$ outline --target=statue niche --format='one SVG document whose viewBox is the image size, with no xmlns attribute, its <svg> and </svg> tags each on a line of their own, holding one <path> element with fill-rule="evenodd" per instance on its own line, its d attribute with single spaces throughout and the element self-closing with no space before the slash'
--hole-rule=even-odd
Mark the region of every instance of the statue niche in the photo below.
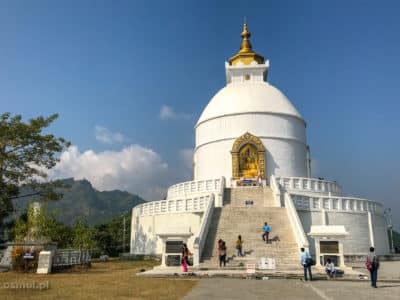
<svg viewBox="0 0 400 300">
<path fill-rule="evenodd" d="M 265 172 L 265 149 L 260 139 L 248 132 L 236 139 L 233 145 L 231 153 L 232 155 L 232 179 L 249 178 L 256 178 L 260 175 L 262 179 L 266 179 Z"/>
</svg>

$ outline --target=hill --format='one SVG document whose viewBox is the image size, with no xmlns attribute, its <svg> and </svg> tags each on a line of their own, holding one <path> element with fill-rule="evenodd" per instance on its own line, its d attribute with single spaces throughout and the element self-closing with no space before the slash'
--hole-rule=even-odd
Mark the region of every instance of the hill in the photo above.
<svg viewBox="0 0 400 300">
<path fill-rule="evenodd" d="M 70 178 L 62 181 L 71 188 L 65 189 L 64 196 L 61 200 L 47 203 L 48 211 L 55 212 L 56 218 L 58 220 L 66 225 L 73 225 L 77 219 L 83 217 L 86 221 L 88 225 L 92 225 L 109 221 L 114 217 L 131 210 L 133 207 L 146 201 L 139 196 L 118 190 L 108 191 L 101 192 L 93 188 L 90 182 L 86 180 L 75 180 Z M 32 199 L 27 198 L 25 199 L 18 199 L 13 202 L 20 212 L 25 209 L 27 205 Z"/>
</svg>

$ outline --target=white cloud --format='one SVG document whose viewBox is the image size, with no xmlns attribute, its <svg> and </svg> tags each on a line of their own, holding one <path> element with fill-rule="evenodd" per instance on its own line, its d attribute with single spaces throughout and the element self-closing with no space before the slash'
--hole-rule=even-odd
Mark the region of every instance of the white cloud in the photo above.
<svg viewBox="0 0 400 300">
<path fill-rule="evenodd" d="M 166 187 L 170 182 L 168 166 L 162 159 L 159 154 L 151 149 L 145 148 L 139 145 L 130 145 L 119 151 L 106 151 L 97 153 L 91 150 L 80 153 L 77 146 L 72 146 L 62 153 L 60 160 L 56 167 L 50 170 L 49 177 L 53 179 L 62 178 L 73 177 L 78 180 L 84 178 L 90 181 L 95 188 L 102 191 L 116 189 L 125 190 L 132 193 L 138 194 L 148 200 L 156 200 L 161 199 L 161 194 L 166 192 Z"/>
<path fill-rule="evenodd" d="M 95 126 L 95 136 L 96 140 L 102 143 L 107 144 L 121 144 L 127 140 L 125 138 L 121 133 L 117 132 L 112 132 L 106 128 L 101 126 Z"/>
<path fill-rule="evenodd" d="M 160 110 L 159 114 L 159 118 L 162 120 L 189 120 L 191 117 L 191 115 L 186 113 L 179 113 L 175 111 L 172 107 L 167 105 L 163 105 Z"/>
</svg>

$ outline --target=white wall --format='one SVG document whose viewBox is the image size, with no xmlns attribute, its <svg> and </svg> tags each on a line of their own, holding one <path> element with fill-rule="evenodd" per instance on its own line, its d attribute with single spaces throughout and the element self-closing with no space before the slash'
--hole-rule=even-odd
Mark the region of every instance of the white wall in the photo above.
<svg viewBox="0 0 400 300">
<path fill-rule="evenodd" d="M 261 114 L 249 113 L 251 114 L 241 114 L 212 119 L 199 124 L 196 130 L 196 146 L 194 154 L 194 179 L 198 180 L 212 178 L 217 178 L 223 175 L 227 180 L 227 185 L 229 185 L 232 174 L 231 153 L 232 147 L 236 139 L 245 133 L 248 132 L 260 138 L 266 149 L 266 162 L 267 168 L 266 172 L 268 177 L 272 175 L 281 176 L 292 176 L 307 177 L 307 148 L 305 134 L 305 126 L 303 121 L 295 117 L 283 115 L 265 113 Z"/>
<path fill-rule="evenodd" d="M 158 255 L 162 253 L 162 245 L 161 240 L 157 238 L 156 233 L 170 231 L 177 228 L 189 228 L 193 234 L 191 238 L 189 239 L 188 244 L 189 249 L 193 252 L 193 247 L 194 239 L 196 238 L 199 231 L 202 213 L 181 213 L 159 214 L 147 216 L 139 216 L 138 210 L 133 209 L 132 215 L 131 234 L 131 254 L 156 254 Z"/>
<path fill-rule="evenodd" d="M 370 240 L 368 220 L 368 216 L 367 212 L 340 212 L 326 211 L 326 225 L 343 225 L 349 234 L 343 241 L 345 255 L 363 255 L 367 254 L 371 245 Z M 383 216 L 374 214 L 372 218 L 373 222 L 372 226 L 374 229 L 375 247 L 378 254 L 385 254 L 389 253 L 387 238 L 387 234 L 385 229 Z M 321 211 L 312 211 L 298 210 L 298 214 L 306 234 L 310 232 L 311 225 L 322 225 L 322 215 Z M 310 251 L 315 254 L 314 242 L 309 236 Z"/>
<path fill-rule="evenodd" d="M 228 138 L 236 138 L 248 131 L 252 134 L 259 137 L 263 136 L 268 137 L 293 139 L 305 144 L 306 140 L 305 125 L 303 120 L 292 116 L 270 113 L 246 113 L 242 114 L 228 115 L 208 120 L 199 124 L 196 128 L 196 147 L 200 147 L 202 145 L 210 142 Z"/>
<path fill-rule="evenodd" d="M 390 252 L 389 239 L 387 232 L 387 227 L 386 222 L 384 217 L 380 215 L 374 215 L 373 213 L 372 218 L 374 237 L 374 245 L 376 253 L 380 255 L 387 254 Z"/>
</svg>

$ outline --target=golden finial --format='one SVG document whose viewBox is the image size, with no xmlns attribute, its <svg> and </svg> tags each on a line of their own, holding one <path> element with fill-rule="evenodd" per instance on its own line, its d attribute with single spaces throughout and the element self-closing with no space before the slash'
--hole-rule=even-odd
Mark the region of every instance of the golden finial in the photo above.
<svg viewBox="0 0 400 300">
<path fill-rule="evenodd" d="M 241 33 L 242 41 L 239 52 L 248 52 L 252 51 L 252 47 L 250 43 L 249 39 L 251 35 L 247 28 L 247 24 L 245 23 L 244 22 L 243 32 Z"/>
<path fill-rule="evenodd" d="M 241 34 L 242 40 L 242 41 L 239 52 L 234 56 L 230 58 L 230 65 L 235 65 L 239 62 L 243 63 L 244 65 L 248 65 L 255 61 L 259 64 L 265 63 L 264 62 L 264 58 L 253 51 L 252 48 L 251 44 L 249 40 L 251 34 L 248 30 L 246 20 L 245 18 L 244 20 L 243 30 Z"/>
</svg>

